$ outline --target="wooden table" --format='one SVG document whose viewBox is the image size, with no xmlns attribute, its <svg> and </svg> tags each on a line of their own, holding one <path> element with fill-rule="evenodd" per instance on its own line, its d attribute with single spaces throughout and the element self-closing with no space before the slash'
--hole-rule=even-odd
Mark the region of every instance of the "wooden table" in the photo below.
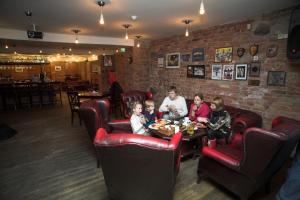
<svg viewBox="0 0 300 200">
<path fill-rule="evenodd" d="M 195 133 L 191 135 L 188 134 L 186 130 L 181 131 L 183 135 L 182 136 L 182 148 L 181 157 L 184 158 L 188 156 L 192 156 L 194 158 L 198 155 L 199 155 L 200 152 L 199 152 L 202 147 L 202 137 L 207 135 L 206 128 L 199 128 L 193 132 Z M 168 135 L 164 134 L 158 130 L 149 128 L 149 132 L 152 136 L 160 138 L 167 140 L 171 140 L 171 139 L 173 135 Z"/>
<path fill-rule="evenodd" d="M 81 99 L 99 99 L 104 97 L 106 95 L 103 95 L 103 93 L 92 91 L 83 91 L 78 93 L 78 97 Z"/>
</svg>

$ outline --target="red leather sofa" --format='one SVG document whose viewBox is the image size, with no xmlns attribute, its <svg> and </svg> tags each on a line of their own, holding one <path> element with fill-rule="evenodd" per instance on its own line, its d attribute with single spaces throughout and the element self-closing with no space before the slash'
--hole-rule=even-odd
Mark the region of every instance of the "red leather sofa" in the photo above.
<svg viewBox="0 0 300 200">
<path fill-rule="evenodd" d="M 147 199 L 148 200 L 171 200 L 173 195 L 173 191 L 180 164 L 180 150 L 182 133 L 179 133 L 174 135 L 170 142 L 168 141 L 147 136 L 135 134 L 107 134 L 105 129 L 101 128 L 97 132 L 94 140 L 94 144 L 99 153 L 104 177 L 110 199 L 135 200 Z"/>
<path fill-rule="evenodd" d="M 202 155 L 199 159 L 198 168 L 198 182 L 200 182 L 202 178 L 208 177 L 220 184 L 237 195 L 242 199 L 248 199 L 255 191 L 264 186 L 269 190 L 271 178 L 283 165 L 300 139 L 300 122 L 286 117 L 278 117 L 273 120 L 271 131 L 259 128 L 249 128 L 244 132 L 242 147 L 238 148 L 234 143 L 228 144 L 217 144 L 216 148 L 210 148 L 207 146 L 202 147 Z"/>
</svg>

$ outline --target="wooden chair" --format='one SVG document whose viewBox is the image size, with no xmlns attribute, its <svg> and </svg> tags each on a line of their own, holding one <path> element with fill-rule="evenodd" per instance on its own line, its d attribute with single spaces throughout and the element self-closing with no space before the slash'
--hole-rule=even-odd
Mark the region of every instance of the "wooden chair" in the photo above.
<svg viewBox="0 0 300 200">
<path fill-rule="evenodd" d="M 73 125 L 74 112 L 75 113 L 77 113 L 79 118 L 79 122 L 81 126 L 81 120 L 79 111 L 80 103 L 78 95 L 78 92 L 74 91 L 70 91 L 68 92 L 67 93 L 68 99 L 71 111 L 71 124 Z"/>
</svg>

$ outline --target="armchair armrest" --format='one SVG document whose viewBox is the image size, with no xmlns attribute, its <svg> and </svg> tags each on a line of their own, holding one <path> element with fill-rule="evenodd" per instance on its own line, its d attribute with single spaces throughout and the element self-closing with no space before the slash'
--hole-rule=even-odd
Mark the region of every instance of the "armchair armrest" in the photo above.
<svg viewBox="0 0 300 200">
<path fill-rule="evenodd" d="M 262 123 L 262 118 L 260 115 L 250 112 L 252 113 L 242 113 L 236 116 L 233 122 L 232 127 L 234 132 L 238 132 L 243 133 L 247 128 L 254 127 L 261 127 Z"/>
<path fill-rule="evenodd" d="M 130 120 L 128 119 L 123 119 L 119 120 L 113 120 L 109 122 L 108 123 L 108 127 L 110 131 L 108 132 L 112 132 L 116 130 L 123 132 L 125 132 L 132 133 L 132 129 L 131 127 Z"/>
</svg>

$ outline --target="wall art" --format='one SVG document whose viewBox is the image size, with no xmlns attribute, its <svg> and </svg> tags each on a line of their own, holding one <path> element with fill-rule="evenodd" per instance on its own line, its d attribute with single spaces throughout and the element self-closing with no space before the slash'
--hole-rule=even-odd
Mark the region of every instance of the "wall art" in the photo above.
<svg viewBox="0 0 300 200">
<path fill-rule="evenodd" d="M 211 79 L 216 80 L 221 80 L 222 76 L 222 65 L 212 65 L 212 74 Z"/>
<path fill-rule="evenodd" d="M 232 47 L 227 47 L 225 48 L 217 48 L 215 51 L 215 62 L 231 62 L 232 60 Z"/>
<path fill-rule="evenodd" d="M 250 46 L 249 51 L 250 55 L 253 56 L 254 56 L 258 53 L 259 45 L 255 44 L 254 44 Z"/>
<path fill-rule="evenodd" d="M 268 72 L 267 85 L 272 86 L 283 86 L 285 85 L 286 73 L 287 72 L 281 71 L 270 71 Z"/>
<path fill-rule="evenodd" d="M 192 65 L 188 65 L 187 68 L 187 76 L 188 78 L 192 78 L 193 76 L 193 66 Z"/>
<path fill-rule="evenodd" d="M 234 69 L 234 65 L 223 65 L 223 67 L 222 80 L 233 80 Z"/>
<path fill-rule="evenodd" d="M 204 48 L 194 48 L 192 52 L 192 62 L 204 61 L 204 56 L 205 56 L 204 52 Z"/>
<path fill-rule="evenodd" d="M 190 54 L 182 54 L 181 56 L 181 60 L 185 62 L 188 62 L 190 58 Z"/>
<path fill-rule="evenodd" d="M 166 68 L 179 68 L 180 66 L 180 53 L 169 53 L 171 54 L 167 54 L 166 57 Z"/>
<path fill-rule="evenodd" d="M 236 64 L 235 70 L 236 74 L 235 72 L 236 75 L 235 78 L 237 80 L 247 80 L 247 64 Z"/>
<path fill-rule="evenodd" d="M 278 52 L 278 46 L 276 45 L 271 45 L 267 47 L 266 53 L 266 57 L 270 57 L 269 58 L 277 56 Z"/>
<path fill-rule="evenodd" d="M 161 68 L 164 67 L 164 58 L 162 57 L 158 57 L 157 60 L 157 66 Z"/>
<path fill-rule="evenodd" d="M 103 66 L 108 67 L 113 66 L 113 56 L 111 55 L 106 55 L 104 56 L 103 57 Z"/>
<path fill-rule="evenodd" d="M 238 48 L 237 51 L 238 58 L 239 56 L 240 58 L 244 55 L 245 51 L 245 48 Z"/>
<path fill-rule="evenodd" d="M 250 77 L 259 77 L 260 73 L 261 63 L 259 62 L 253 62 L 255 63 L 250 63 L 250 67 L 249 74 Z"/>
</svg>

